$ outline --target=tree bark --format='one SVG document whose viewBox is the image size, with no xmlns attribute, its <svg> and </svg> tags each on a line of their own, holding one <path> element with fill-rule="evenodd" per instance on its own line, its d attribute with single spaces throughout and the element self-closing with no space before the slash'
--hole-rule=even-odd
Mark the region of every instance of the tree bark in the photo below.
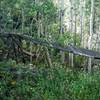
<svg viewBox="0 0 100 100">
<path fill-rule="evenodd" d="M 80 0 L 80 42 L 82 48 L 83 45 L 83 0 Z"/>
<path fill-rule="evenodd" d="M 63 28 L 64 18 L 64 11 L 63 13 L 64 9 L 64 0 L 61 0 L 61 4 L 60 13 L 60 35 L 62 36 L 64 32 L 64 26 Z M 61 60 L 62 64 L 64 64 L 65 58 L 65 53 L 62 51 L 60 51 L 61 56 Z"/>
<path fill-rule="evenodd" d="M 91 8 L 90 21 L 90 32 L 88 44 L 88 49 L 92 49 L 92 41 L 93 29 L 93 24 L 94 20 L 93 22 L 94 17 L 93 19 L 94 15 L 94 0 L 91 0 Z M 93 58 L 89 57 L 88 62 L 88 72 L 91 73 L 92 63 L 92 59 Z"/>
<path fill-rule="evenodd" d="M 70 0 L 70 31 L 72 35 L 72 39 L 73 37 L 73 4 L 72 0 Z M 69 53 L 69 64 L 72 68 L 74 65 L 73 58 L 73 54 L 71 53 Z M 73 44 L 73 43 L 72 42 L 72 44 Z"/>
</svg>

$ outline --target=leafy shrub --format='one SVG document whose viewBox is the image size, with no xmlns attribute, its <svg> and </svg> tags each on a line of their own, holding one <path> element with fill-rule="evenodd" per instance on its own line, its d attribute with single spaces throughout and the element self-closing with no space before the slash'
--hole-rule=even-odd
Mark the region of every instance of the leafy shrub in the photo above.
<svg viewBox="0 0 100 100">
<path fill-rule="evenodd" d="M 71 90 L 73 95 L 75 99 L 76 100 L 96 100 L 94 99 L 99 100 L 100 100 L 100 77 L 97 76 L 99 75 L 93 75 L 91 76 L 85 73 L 86 74 L 79 74 L 79 78 L 78 81 L 74 81 L 71 85 Z"/>
<path fill-rule="evenodd" d="M 0 100 L 38 100 L 100 100 L 100 76 L 96 75 L 91 75 L 84 73 L 77 72 L 73 72 L 72 70 L 57 66 L 54 68 L 45 68 L 41 67 L 37 68 L 34 68 L 30 70 L 29 68 L 23 68 L 20 64 L 20 71 L 18 67 L 14 67 L 16 68 L 16 70 L 10 71 L 0 71 Z M 9 68 L 13 68 L 12 66 Z"/>
</svg>

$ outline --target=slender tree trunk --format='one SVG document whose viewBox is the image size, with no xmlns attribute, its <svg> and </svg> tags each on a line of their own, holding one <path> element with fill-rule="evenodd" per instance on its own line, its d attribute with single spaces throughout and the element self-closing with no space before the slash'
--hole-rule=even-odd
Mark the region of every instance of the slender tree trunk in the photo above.
<svg viewBox="0 0 100 100">
<path fill-rule="evenodd" d="M 75 39 L 74 39 L 74 45 L 76 45 L 76 33 L 77 33 L 77 14 L 76 14 L 76 10 L 75 10 L 75 22 L 74 21 L 75 25 L 74 25 L 74 33 L 75 34 L 74 37 L 75 37 Z M 76 8 L 75 8 L 76 9 Z"/>
<path fill-rule="evenodd" d="M 80 0 L 80 38 L 81 48 L 83 45 L 83 0 Z"/>
<path fill-rule="evenodd" d="M 42 21 L 38 20 L 38 32 L 37 33 L 39 38 L 40 36 L 40 31 L 41 33 L 40 29 L 41 30 L 40 26 L 41 22 Z"/>
<path fill-rule="evenodd" d="M 95 47 L 96 45 L 96 50 L 97 52 L 99 48 L 99 44 L 100 38 L 99 40 L 100 32 L 99 34 L 100 28 L 100 23 L 98 18 L 97 17 L 96 24 L 96 33 L 97 37 L 96 35 L 96 40 Z"/>
<path fill-rule="evenodd" d="M 74 10 L 73 8 L 74 14 L 74 36 L 73 34 L 74 40 L 74 44 L 73 42 L 74 46 L 78 45 L 76 43 L 76 37 L 77 33 L 76 35 L 77 31 L 77 9 L 76 0 L 74 0 Z M 73 65 L 76 66 L 76 55 L 73 55 Z"/>
<path fill-rule="evenodd" d="M 61 4 L 60 13 L 60 33 L 61 37 L 64 32 L 64 26 L 63 28 L 64 20 L 64 0 L 61 0 Z M 61 55 L 61 61 L 63 65 L 64 63 L 65 57 L 65 53 L 62 51 L 60 51 Z"/>
<path fill-rule="evenodd" d="M 60 33 L 62 36 L 63 33 L 64 28 L 63 30 L 64 17 L 64 11 L 63 13 L 64 9 L 64 0 L 61 0 L 61 4 L 60 17 Z"/>
<path fill-rule="evenodd" d="M 94 15 L 94 0 L 91 0 L 91 8 L 90 21 L 90 32 L 88 44 L 88 49 L 92 49 L 92 41 L 93 29 L 93 24 L 94 20 L 93 22 L 94 17 L 93 19 Z M 91 73 L 92 62 L 92 58 L 90 57 L 89 56 L 88 63 L 88 72 Z"/>
<path fill-rule="evenodd" d="M 24 24 L 25 20 L 24 13 L 24 9 L 22 7 L 22 35 L 24 31 Z"/>
<path fill-rule="evenodd" d="M 73 4 L 72 0 L 70 0 L 70 32 L 74 33 L 73 32 Z"/>
<path fill-rule="evenodd" d="M 70 31 L 72 35 L 72 39 L 73 37 L 73 4 L 72 0 L 70 0 Z M 69 63 L 72 68 L 74 66 L 73 59 L 73 54 L 71 53 L 69 53 Z"/>
<path fill-rule="evenodd" d="M 76 45 L 76 39 L 77 27 L 77 9 L 76 4 L 76 0 L 74 0 L 74 9 L 73 7 L 74 15 L 73 13 L 74 19 L 74 32 L 73 30 L 74 34 L 73 36 L 74 38 L 74 45 Z"/>
<path fill-rule="evenodd" d="M 30 36 L 32 36 L 32 28 L 33 30 L 32 25 L 33 27 L 33 22 L 34 18 L 33 18 L 31 23 L 30 26 Z M 30 43 L 30 54 L 32 53 L 33 47 L 33 43 L 31 41 Z M 32 61 L 33 61 L 32 56 L 33 55 L 30 55 L 30 68 L 33 66 Z"/>
<path fill-rule="evenodd" d="M 85 29 L 86 25 L 85 27 L 86 23 L 85 25 L 85 14 L 86 4 L 86 0 L 84 0 L 83 3 L 83 39 L 82 37 L 83 41 L 82 39 L 82 45 L 81 43 L 82 47 L 85 47 L 84 42 Z"/>
</svg>

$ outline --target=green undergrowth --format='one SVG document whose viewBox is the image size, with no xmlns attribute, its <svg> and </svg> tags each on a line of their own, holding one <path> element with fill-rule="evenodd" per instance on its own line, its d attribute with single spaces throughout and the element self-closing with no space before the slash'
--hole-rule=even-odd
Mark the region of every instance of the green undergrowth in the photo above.
<svg viewBox="0 0 100 100">
<path fill-rule="evenodd" d="M 58 66 L 50 68 L 46 68 L 42 67 L 29 69 L 28 66 L 24 68 L 23 65 L 19 64 L 18 64 L 16 68 L 16 63 L 14 62 L 6 62 L 8 63 L 1 62 L 0 65 L 0 100 L 100 100 L 100 76 L 95 74 L 91 75 L 86 73 L 80 72 L 74 72 L 70 69 Z"/>
</svg>

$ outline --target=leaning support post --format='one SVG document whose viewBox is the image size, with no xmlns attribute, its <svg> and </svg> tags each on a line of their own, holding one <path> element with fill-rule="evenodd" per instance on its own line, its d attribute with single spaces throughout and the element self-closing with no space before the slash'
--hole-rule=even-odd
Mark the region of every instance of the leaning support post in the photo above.
<svg viewBox="0 0 100 100">
<path fill-rule="evenodd" d="M 46 54 L 48 63 L 51 68 L 52 66 L 52 62 L 50 57 L 49 52 L 47 47 L 45 47 Z"/>
</svg>

